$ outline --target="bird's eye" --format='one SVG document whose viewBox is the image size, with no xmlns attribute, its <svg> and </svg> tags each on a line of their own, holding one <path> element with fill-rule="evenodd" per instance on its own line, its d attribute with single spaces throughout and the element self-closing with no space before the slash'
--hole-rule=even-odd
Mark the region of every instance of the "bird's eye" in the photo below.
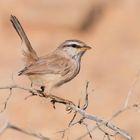
<svg viewBox="0 0 140 140">
<path fill-rule="evenodd" d="M 70 45 L 74 48 L 77 48 L 77 45 L 75 44 Z"/>
</svg>

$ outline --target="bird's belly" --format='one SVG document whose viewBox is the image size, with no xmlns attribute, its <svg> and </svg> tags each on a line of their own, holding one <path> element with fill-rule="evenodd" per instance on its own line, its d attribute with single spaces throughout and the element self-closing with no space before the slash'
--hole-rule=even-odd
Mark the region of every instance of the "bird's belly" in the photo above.
<svg viewBox="0 0 140 140">
<path fill-rule="evenodd" d="M 40 86 L 44 86 L 49 90 L 53 89 L 54 87 L 58 87 L 62 85 L 67 82 L 68 82 L 74 78 L 79 72 L 80 68 L 79 66 L 73 68 L 65 74 L 64 75 L 58 74 L 50 74 L 36 75 L 38 74 L 34 75 L 29 75 L 29 78 L 34 85 Z"/>
<path fill-rule="evenodd" d="M 51 88 L 55 87 L 56 84 L 61 81 L 61 75 L 59 74 L 48 74 L 44 75 L 30 75 L 29 78 L 34 85 L 41 86 L 46 86 L 46 87 L 51 89 Z"/>
</svg>

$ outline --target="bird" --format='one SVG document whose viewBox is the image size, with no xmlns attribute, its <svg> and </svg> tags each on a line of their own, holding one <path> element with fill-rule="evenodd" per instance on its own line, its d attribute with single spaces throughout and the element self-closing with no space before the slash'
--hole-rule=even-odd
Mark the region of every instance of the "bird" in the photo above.
<svg viewBox="0 0 140 140">
<path fill-rule="evenodd" d="M 26 75 L 30 80 L 32 85 L 38 86 L 41 89 L 39 90 L 46 93 L 44 94 L 50 94 L 53 89 L 59 87 L 64 84 L 70 81 L 77 76 L 80 71 L 81 67 L 81 59 L 83 55 L 87 50 L 91 49 L 91 47 L 87 45 L 82 41 L 76 39 L 66 40 L 61 44 L 53 51 L 43 56 L 38 56 L 36 52 L 33 48 L 21 24 L 16 16 L 12 15 L 11 14 L 10 19 L 11 23 L 21 39 L 23 45 L 22 50 L 25 64 L 23 70 L 19 71 L 18 75 Z"/>
</svg>

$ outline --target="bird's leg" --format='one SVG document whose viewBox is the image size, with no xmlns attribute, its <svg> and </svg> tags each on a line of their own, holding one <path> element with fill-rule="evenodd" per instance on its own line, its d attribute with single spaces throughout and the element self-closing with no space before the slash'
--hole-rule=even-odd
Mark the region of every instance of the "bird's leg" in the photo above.
<svg viewBox="0 0 140 140">
<path fill-rule="evenodd" d="M 39 93 L 39 97 L 40 96 L 43 97 L 41 96 L 45 97 L 45 92 L 44 94 L 45 88 L 45 86 L 41 86 L 40 89 L 42 90 L 37 90 L 37 92 Z"/>
<path fill-rule="evenodd" d="M 31 81 L 31 86 L 30 84 L 31 88 L 33 87 L 33 83 Z"/>
<path fill-rule="evenodd" d="M 41 92 L 44 92 L 45 90 L 45 86 L 41 86 L 40 89 L 41 87 Z"/>
<path fill-rule="evenodd" d="M 29 97 L 39 95 L 41 97 L 45 97 L 46 95 L 47 94 L 43 92 L 45 92 L 45 86 L 41 86 L 40 89 L 32 89 L 33 85 L 33 83 L 31 83 L 31 91 L 31 95 L 28 96 L 24 99 L 28 99 Z M 36 92 L 32 91 L 33 90 L 37 91 Z"/>
</svg>

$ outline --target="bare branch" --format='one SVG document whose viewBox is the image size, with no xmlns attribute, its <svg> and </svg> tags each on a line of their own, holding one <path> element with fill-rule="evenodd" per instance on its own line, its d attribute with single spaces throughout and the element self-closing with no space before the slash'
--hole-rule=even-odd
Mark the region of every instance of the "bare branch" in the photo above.
<svg viewBox="0 0 140 140">
<path fill-rule="evenodd" d="M 4 133 L 8 127 L 8 122 L 5 122 L 5 123 L 1 129 L 0 127 L 0 135 Z"/>
<path fill-rule="evenodd" d="M 27 135 L 35 137 L 41 140 L 52 140 L 49 138 L 44 136 L 39 133 L 30 132 L 26 130 L 20 128 L 8 122 L 6 122 L 4 126 L 0 129 L 0 134 L 4 133 L 7 129 L 10 129 L 15 130 L 19 132 L 23 133 Z"/>
<path fill-rule="evenodd" d="M 88 92 L 89 82 L 88 81 L 86 82 L 85 95 L 84 104 L 81 108 L 80 105 L 80 101 L 79 99 L 78 106 L 77 107 L 82 109 L 85 110 L 87 109 L 88 105 Z M 76 118 L 77 112 L 74 112 L 74 115 L 71 120 L 69 124 L 70 127 L 71 123 L 72 125 L 75 125 L 75 123 L 73 124 L 72 123 L 74 120 Z M 76 122 L 77 123 L 81 121 L 81 118 L 80 120 Z M 82 117 L 82 119 L 83 119 L 83 118 Z"/>
<path fill-rule="evenodd" d="M 41 96 L 39 91 L 38 93 L 38 90 L 33 89 L 29 88 L 25 88 L 17 85 L 13 85 L 13 86 L 0 87 L 0 89 L 14 89 L 12 88 L 21 89 L 27 91 L 30 93 L 31 93 L 38 96 L 43 97 L 47 99 L 50 99 L 53 104 L 55 105 L 55 103 L 60 103 L 65 105 L 66 107 L 67 108 L 68 108 L 74 111 L 74 112 L 78 112 L 82 117 L 87 119 L 90 120 L 94 121 L 99 125 L 103 125 L 117 133 L 123 136 L 129 140 L 132 140 L 132 137 L 125 131 L 117 127 L 111 123 L 107 121 L 106 120 L 94 115 L 89 114 L 84 110 L 76 106 L 73 102 L 59 97 L 52 95 L 41 94 L 43 95 Z M 90 130 L 88 133 L 88 135 L 90 131 L 91 132 Z"/>
<path fill-rule="evenodd" d="M 134 80 L 131 87 L 130 88 L 127 96 L 124 104 L 124 108 L 127 108 L 130 98 L 133 93 L 135 86 L 138 81 L 140 75 L 140 71 L 138 71 L 138 72 L 135 79 Z"/>
<path fill-rule="evenodd" d="M 119 110 L 115 113 L 114 112 L 114 116 L 113 114 L 112 117 L 107 121 L 105 122 L 109 122 L 106 124 L 110 123 L 111 120 L 119 115 L 124 112 L 128 110 L 129 109 L 134 109 L 132 108 L 139 109 L 140 107 L 140 103 L 135 103 L 129 106 L 128 105 L 129 99 L 130 101 L 130 96 L 131 96 L 134 90 L 134 88 L 138 80 L 140 74 L 140 70 L 136 76 L 135 80 L 134 80 L 132 85 L 128 93 L 127 98 L 125 101 L 124 107 Z M 104 123 L 98 124 L 97 122 L 97 126 L 95 126 L 90 130 L 88 131 L 91 132 L 95 130 L 95 129 L 100 128 L 98 127 L 104 125 Z M 86 133 L 75 140 L 80 140 L 84 138 L 84 137 L 88 135 L 88 132 Z M 131 139 L 133 138 L 129 136 L 127 132 L 124 132 L 124 136 L 125 135 L 127 139 Z M 116 131 L 118 133 L 115 133 L 114 138 L 116 138 L 116 135 L 119 133 Z M 107 132 L 107 135 L 105 133 L 104 140 L 106 136 L 109 135 Z M 118 131 L 121 131 L 119 129 L 118 127 Z M 110 138 L 108 137 L 107 137 L 108 139 Z"/>
<path fill-rule="evenodd" d="M 140 71 L 137 72 L 139 73 L 137 73 L 135 78 L 133 82 L 132 81 L 132 85 L 129 90 L 125 101 L 124 100 L 124 104 L 122 108 L 117 111 L 117 112 L 113 114 L 111 118 L 108 120 L 110 121 L 119 115 L 127 110 L 135 107 L 136 108 L 137 107 L 138 109 L 139 106 L 140 105 L 135 103 L 129 106 L 128 104 L 129 104 L 130 97 L 132 96 L 133 92 L 138 81 L 140 75 Z"/>
<path fill-rule="evenodd" d="M 88 106 L 88 92 L 89 82 L 86 83 L 85 94 L 85 102 L 82 108 L 84 110 L 86 110 Z"/>
<path fill-rule="evenodd" d="M 7 106 L 9 100 L 12 94 L 12 89 L 10 89 L 10 92 L 8 96 L 4 102 L 1 104 L 4 104 L 4 106 L 2 110 L 1 109 L 0 113 L 4 112 Z"/>
<path fill-rule="evenodd" d="M 88 133 L 90 138 L 92 139 L 92 135 L 88 127 L 88 124 L 83 121 L 82 124 L 85 125 L 86 129 L 87 129 L 87 133 Z"/>
<path fill-rule="evenodd" d="M 125 131 L 117 127 L 111 123 L 110 123 L 107 121 L 103 119 L 101 119 L 101 118 L 94 115 L 91 115 L 86 112 L 85 111 L 80 109 L 76 107 L 73 107 L 73 110 L 77 111 L 77 112 L 87 119 L 92 120 L 96 122 L 100 125 L 104 125 L 117 133 L 123 136 L 129 140 L 130 140 L 134 139 Z"/>
</svg>

